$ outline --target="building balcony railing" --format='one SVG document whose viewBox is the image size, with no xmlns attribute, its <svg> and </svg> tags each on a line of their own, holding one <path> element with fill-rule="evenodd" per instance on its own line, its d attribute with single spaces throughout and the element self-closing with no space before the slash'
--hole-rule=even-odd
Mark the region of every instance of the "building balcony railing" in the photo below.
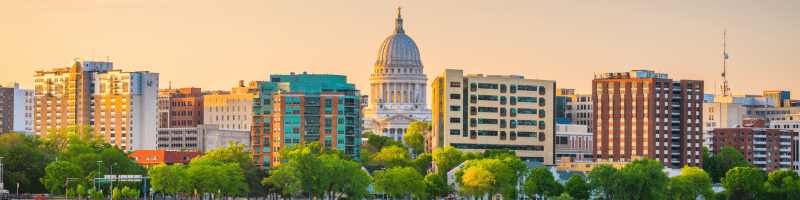
<svg viewBox="0 0 800 200">
<path fill-rule="evenodd" d="M 766 135 L 755 135 L 752 137 L 757 138 L 766 138 Z"/>
<path fill-rule="evenodd" d="M 778 137 L 781 139 L 790 139 L 793 137 L 791 136 L 782 135 Z"/>
<path fill-rule="evenodd" d="M 792 162 L 779 162 L 780 165 L 792 165 Z"/>
<path fill-rule="evenodd" d="M 680 151 L 674 150 L 670 152 L 672 153 L 670 154 L 675 155 L 680 155 Z"/>
<path fill-rule="evenodd" d="M 678 134 L 672 134 L 671 137 L 673 139 L 680 139 L 680 135 Z"/>
<path fill-rule="evenodd" d="M 306 132 L 303 134 L 311 136 L 316 136 L 320 135 L 320 132 Z"/>
<path fill-rule="evenodd" d="M 754 164 L 761 164 L 765 165 L 766 163 L 766 161 L 753 161 Z"/>
<path fill-rule="evenodd" d="M 782 148 L 778 150 L 781 152 L 791 152 L 791 149 L 786 148 Z"/>
<path fill-rule="evenodd" d="M 678 99 L 682 98 L 681 97 L 680 95 L 676 94 L 675 95 L 674 93 L 673 98 Z"/>
<path fill-rule="evenodd" d="M 671 162 L 674 163 L 679 163 L 681 162 L 677 159 L 671 159 Z"/>
<path fill-rule="evenodd" d="M 305 112 L 304 115 L 309 116 L 320 116 L 320 113 L 316 113 L 315 111 L 315 113 Z"/>
<path fill-rule="evenodd" d="M 754 148 L 754 151 L 766 151 L 766 148 Z"/>
<path fill-rule="evenodd" d="M 779 142 L 779 145 L 788 145 L 786 146 L 791 145 L 792 145 L 791 142 Z"/>
<path fill-rule="evenodd" d="M 790 168 L 779 168 L 781 170 L 786 171 Z"/>
<path fill-rule="evenodd" d="M 676 142 L 672 142 L 671 145 L 673 147 L 680 147 L 680 143 Z"/>
<path fill-rule="evenodd" d="M 785 159 L 789 159 L 793 157 L 790 155 L 779 155 L 779 158 Z"/>
<path fill-rule="evenodd" d="M 759 145 L 766 145 L 766 141 L 754 141 L 754 144 Z"/>
<path fill-rule="evenodd" d="M 764 154 L 755 154 L 754 157 L 757 158 L 766 158 L 766 155 Z"/>
<path fill-rule="evenodd" d="M 320 123 L 311 123 L 307 122 L 303 124 L 306 126 L 320 126 Z"/>
<path fill-rule="evenodd" d="M 318 102 L 305 102 L 304 106 L 320 106 L 322 105 Z"/>
</svg>

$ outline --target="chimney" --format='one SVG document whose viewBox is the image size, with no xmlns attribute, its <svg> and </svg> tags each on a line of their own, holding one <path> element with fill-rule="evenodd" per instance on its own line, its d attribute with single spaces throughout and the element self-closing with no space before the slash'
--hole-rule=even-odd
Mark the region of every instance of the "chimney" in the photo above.
<svg viewBox="0 0 800 200">
<path fill-rule="evenodd" d="M 303 75 L 306 75 L 308 73 L 305 71 L 303 71 Z"/>
<path fill-rule="evenodd" d="M 244 80 L 239 80 L 239 87 L 245 87 L 244 82 Z"/>
</svg>

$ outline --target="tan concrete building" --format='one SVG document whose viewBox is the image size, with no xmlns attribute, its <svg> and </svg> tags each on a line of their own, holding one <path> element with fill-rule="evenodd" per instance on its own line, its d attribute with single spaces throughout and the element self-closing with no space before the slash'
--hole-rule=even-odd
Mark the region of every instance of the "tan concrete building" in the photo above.
<svg viewBox="0 0 800 200">
<path fill-rule="evenodd" d="M 249 131 L 252 124 L 253 116 L 253 101 L 254 95 L 245 93 L 243 94 L 236 94 L 223 95 L 207 95 L 203 97 L 205 110 L 204 115 L 206 124 L 211 124 L 218 125 L 221 129 L 242 130 Z"/>
<path fill-rule="evenodd" d="M 464 75 L 462 70 L 447 69 L 443 74 L 435 79 L 432 85 L 433 93 L 433 113 L 432 130 L 438 141 L 438 148 L 453 146 L 464 152 L 482 152 L 488 149 L 502 149 L 506 148 L 516 151 L 523 161 L 535 161 L 550 165 L 555 163 L 554 148 L 555 126 L 554 107 L 555 91 L 556 85 L 555 81 L 532 79 L 525 79 L 521 76 L 511 75 L 497 76 L 477 74 Z"/>
<path fill-rule="evenodd" d="M 89 125 L 94 127 L 95 131 L 103 135 L 109 143 L 127 151 L 156 148 L 156 140 L 158 80 L 158 74 L 147 72 L 124 72 L 120 70 L 114 70 L 111 62 L 76 62 L 66 68 L 57 68 L 52 71 L 37 71 L 34 77 L 34 134 L 47 138 L 47 129 L 78 125 Z"/>
<path fill-rule="evenodd" d="M 702 167 L 702 120 L 703 80 L 686 80 L 674 81 L 666 75 L 645 70 L 635 70 L 628 72 L 606 73 L 592 80 L 593 96 L 593 115 L 595 122 L 594 129 L 596 145 L 595 157 L 605 159 L 630 159 L 635 156 L 640 156 L 659 161 L 668 168 L 679 169 L 686 165 Z"/>
<path fill-rule="evenodd" d="M 219 148 L 230 146 L 228 142 L 237 142 L 240 144 L 244 144 L 250 149 L 250 131 L 234 130 L 229 130 L 219 129 L 218 125 L 206 124 L 208 125 L 197 125 L 196 127 L 174 128 L 160 128 L 158 132 L 158 141 L 157 145 L 159 150 L 180 150 L 184 149 L 191 150 L 197 150 L 201 152 L 212 151 Z"/>
</svg>

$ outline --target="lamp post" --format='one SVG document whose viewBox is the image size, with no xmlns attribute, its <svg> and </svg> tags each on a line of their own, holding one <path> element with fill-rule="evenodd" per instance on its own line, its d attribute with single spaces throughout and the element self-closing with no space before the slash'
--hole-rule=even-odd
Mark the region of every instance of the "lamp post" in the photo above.
<svg viewBox="0 0 800 200">
<path fill-rule="evenodd" d="M 3 166 L 2 161 L 3 157 L 0 157 L 0 192 L 4 191 L 4 187 L 3 172 Z"/>
<path fill-rule="evenodd" d="M 102 177 L 99 177 L 101 172 L 100 173 L 101 167 L 101 165 L 102 161 L 97 161 L 98 165 L 98 178 L 100 178 Z M 97 189 L 99 184 L 97 183 L 95 183 L 95 189 Z"/>
<path fill-rule="evenodd" d="M 115 164 L 111 165 L 110 172 L 110 176 L 111 174 L 112 178 L 116 178 L 114 177 L 113 176 L 113 166 L 116 165 L 117 165 L 117 163 L 113 163 Z M 109 180 L 110 184 L 110 190 L 113 191 L 113 180 Z"/>
</svg>

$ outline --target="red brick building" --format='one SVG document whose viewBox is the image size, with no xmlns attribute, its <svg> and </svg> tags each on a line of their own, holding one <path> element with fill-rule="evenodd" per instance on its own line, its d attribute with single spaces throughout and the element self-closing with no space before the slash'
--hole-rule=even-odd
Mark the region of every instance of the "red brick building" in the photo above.
<svg viewBox="0 0 800 200">
<path fill-rule="evenodd" d="M 704 84 L 703 80 L 687 80 L 673 81 L 667 75 L 644 70 L 634 70 L 630 72 L 607 73 L 595 78 L 592 82 L 593 122 L 592 127 L 594 131 L 595 151 L 595 158 L 618 160 L 627 160 L 639 156 L 660 161 L 664 166 L 676 169 L 681 168 L 685 165 L 702 167 L 702 103 Z"/>
<path fill-rule="evenodd" d="M 743 125 L 753 124 L 752 127 L 734 128 L 719 128 L 711 130 L 712 138 L 710 139 L 709 152 L 713 154 L 721 153 L 723 147 L 733 147 L 744 154 L 744 158 L 751 164 L 758 168 L 763 168 L 767 173 L 777 170 L 793 169 L 793 160 L 794 156 L 792 152 L 793 144 L 793 136 L 797 133 L 791 130 L 782 129 L 754 128 L 755 127 L 763 127 L 763 120 L 749 121 L 745 119 Z"/>
<path fill-rule="evenodd" d="M 187 164 L 191 162 L 191 160 L 199 157 L 203 155 L 203 153 L 196 151 L 180 151 L 158 150 L 137 150 L 129 155 L 130 159 L 136 161 L 144 166 L 149 169 L 154 166 L 162 164 L 172 165 L 178 163 Z"/>
<path fill-rule="evenodd" d="M 178 89 L 167 89 L 159 90 L 158 104 L 159 118 L 159 128 L 190 128 L 195 127 L 200 124 L 204 124 L 203 105 L 203 97 L 204 95 L 200 88 L 182 88 Z"/>
</svg>

